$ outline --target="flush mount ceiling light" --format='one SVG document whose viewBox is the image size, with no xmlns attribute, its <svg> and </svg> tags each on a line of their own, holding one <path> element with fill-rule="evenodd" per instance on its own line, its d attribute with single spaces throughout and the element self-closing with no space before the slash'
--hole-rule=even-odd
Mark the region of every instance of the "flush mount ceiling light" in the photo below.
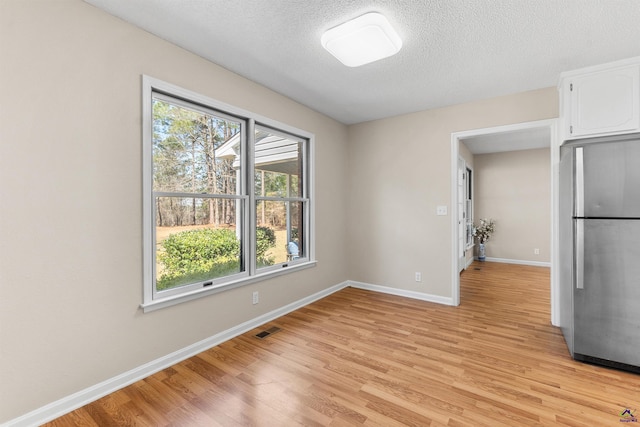
<svg viewBox="0 0 640 427">
<path fill-rule="evenodd" d="M 385 17 L 379 13 L 371 12 L 337 26 L 326 31 L 322 36 L 321 40 L 322 46 L 346 66 L 355 67 L 379 60 L 396 54 L 402 46 L 402 41 Z"/>
</svg>

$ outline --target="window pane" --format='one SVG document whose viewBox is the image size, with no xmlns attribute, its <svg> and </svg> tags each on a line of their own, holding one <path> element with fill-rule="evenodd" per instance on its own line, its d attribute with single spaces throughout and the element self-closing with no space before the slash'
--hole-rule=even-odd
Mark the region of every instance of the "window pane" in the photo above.
<svg viewBox="0 0 640 427">
<path fill-rule="evenodd" d="M 303 197 L 302 184 L 302 169 L 303 143 L 294 139 L 289 139 L 262 129 L 257 129 L 255 137 L 255 195 L 271 197 Z"/>
<path fill-rule="evenodd" d="M 163 290 L 231 275 L 243 271 L 241 255 L 240 227 L 236 220 L 239 212 L 238 205 L 239 201 L 231 199 L 197 198 L 157 197 L 156 205 L 156 290 Z M 225 218 L 224 222 L 211 221 L 212 218 Z"/>
<path fill-rule="evenodd" d="M 153 99 L 153 191 L 219 194 L 238 194 L 236 172 L 239 167 L 240 143 L 240 123 L 199 111 L 170 103 L 163 100 Z"/>
<path fill-rule="evenodd" d="M 301 229 L 303 222 L 303 202 L 273 201 L 262 200 L 257 202 L 257 212 L 256 247 L 257 264 L 259 268 L 294 260 L 303 256 L 303 250 L 304 246 L 301 238 L 303 234 Z"/>
</svg>

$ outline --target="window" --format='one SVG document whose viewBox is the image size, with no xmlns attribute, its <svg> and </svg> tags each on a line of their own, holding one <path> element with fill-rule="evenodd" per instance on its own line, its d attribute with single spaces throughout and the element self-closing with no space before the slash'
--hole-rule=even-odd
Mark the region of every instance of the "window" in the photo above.
<svg viewBox="0 0 640 427">
<path fill-rule="evenodd" d="M 312 231 L 311 166 L 312 134 L 272 121 L 145 76 L 143 80 L 144 242 L 144 297 L 143 308 L 147 311 L 313 265 L 311 238 Z"/>
<path fill-rule="evenodd" d="M 304 175 L 305 141 L 262 127 L 256 126 L 254 142 L 254 171 L 256 208 L 257 238 L 258 244 L 264 228 L 277 229 L 282 235 L 279 241 L 286 241 L 286 251 L 275 251 L 270 256 L 264 257 L 258 252 L 258 267 L 265 268 L 272 265 L 296 260 L 304 256 L 305 233 L 300 231 L 305 227 L 305 213 L 308 209 L 308 200 L 304 194 Z"/>
</svg>

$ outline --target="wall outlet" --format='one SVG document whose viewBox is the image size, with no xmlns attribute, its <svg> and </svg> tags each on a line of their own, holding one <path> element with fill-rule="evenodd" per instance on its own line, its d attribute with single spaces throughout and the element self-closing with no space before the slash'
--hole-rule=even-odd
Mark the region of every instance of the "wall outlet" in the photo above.
<svg viewBox="0 0 640 427">
<path fill-rule="evenodd" d="M 438 216 L 446 216 L 447 214 L 447 206 L 445 205 L 441 205 L 437 206 L 436 212 Z"/>
<path fill-rule="evenodd" d="M 535 248 L 534 251 L 534 255 L 539 255 L 540 253 L 540 252 L 539 248 Z"/>
<path fill-rule="evenodd" d="M 415 281 L 417 282 L 421 282 L 422 278 L 421 277 L 421 272 L 415 272 Z"/>
<path fill-rule="evenodd" d="M 254 291 L 252 295 L 252 304 L 254 305 L 259 303 L 259 293 L 258 291 Z"/>
</svg>

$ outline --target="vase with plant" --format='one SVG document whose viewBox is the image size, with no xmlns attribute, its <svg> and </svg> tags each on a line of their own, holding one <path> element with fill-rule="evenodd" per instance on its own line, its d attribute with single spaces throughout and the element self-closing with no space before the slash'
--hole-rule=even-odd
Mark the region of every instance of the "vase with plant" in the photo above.
<svg viewBox="0 0 640 427">
<path fill-rule="evenodd" d="M 485 243 L 488 241 L 495 230 L 495 221 L 491 219 L 480 219 L 480 226 L 474 226 L 473 234 L 479 242 L 478 255 L 478 261 L 485 261 Z"/>
</svg>

